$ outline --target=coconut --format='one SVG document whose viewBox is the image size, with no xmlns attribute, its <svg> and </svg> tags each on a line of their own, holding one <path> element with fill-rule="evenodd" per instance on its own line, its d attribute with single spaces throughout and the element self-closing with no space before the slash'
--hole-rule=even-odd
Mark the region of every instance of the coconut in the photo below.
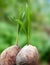
<svg viewBox="0 0 50 65">
<path fill-rule="evenodd" d="M 38 65 L 39 61 L 39 55 L 38 51 L 36 47 L 31 45 L 27 45 L 23 47 L 17 55 L 16 58 L 16 65 Z"/>
<path fill-rule="evenodd" d="M 14 45 L 12 46 L 11 46 L 6 49 L 1 53 L 0 60 L 0 65 L 16 65 L 16 56 L 20 50 L 19 46 L 18 45 Z"/>
</svg>

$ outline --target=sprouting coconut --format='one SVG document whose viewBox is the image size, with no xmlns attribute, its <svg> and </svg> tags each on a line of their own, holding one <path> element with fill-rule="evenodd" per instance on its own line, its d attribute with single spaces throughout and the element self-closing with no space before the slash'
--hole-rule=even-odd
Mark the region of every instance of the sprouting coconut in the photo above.
<svg viewBox="0 0 50 65">
<path fill-rule="evenodd" d="M 30 17 L 31 11 L 30 12 L 30 7 L 26 2 L 26 8 L 25 12 L 26 18 L 25 16 L 26 19 L 24 23 L 25 35 L 26 33 L 27 41 L 27 45 L 22 48 L 19 52 L 16 57 L 16 65 L 38 65 L 39 61 L 39 54 L 37 48 L 34 46 L 30 45 L 31 32 L 31 28 L 32 30 L 31 25 Z"/>
<path fill-rule="evenodd" d="M 17 44 L 9 47 L 2 52 L 0 56 L 0 65 L 16 65 L 16 57 L 18 53 L 20 50 L 20 48 L 18 44 L 19 33 L 20 29 L 19 31 L 19 25 L 17 21 Z M 15 20 L 16 22 L 16 19 Z"/>
</svg>

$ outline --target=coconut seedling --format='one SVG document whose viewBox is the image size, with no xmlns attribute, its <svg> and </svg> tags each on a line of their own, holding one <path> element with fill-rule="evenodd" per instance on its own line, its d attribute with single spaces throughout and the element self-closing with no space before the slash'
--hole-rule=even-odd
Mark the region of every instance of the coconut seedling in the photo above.
<svg viewBox="0 0 50 65">
<path fill-rule="evenodd" d="M 0 65 L 16 65 L 16 56 L 20 50 L 20 48 L 18 44 L 18 37 L 19 33 L 18 28 L 19 30 L 19 25 L 17 23 L 17 34 L 18 32 L 17 39 L 17 44 L 9 47 L 2 52 L 0 56 Z"/>
<path fill-rule="evenodd" d="M 16 58 L 16 65 L 38 65 L 39 63 L 39 55 L 38 51 L 36 47 L 31 45 L 30 42 L 30 35 L 31 37 L 30 33 L 31 34 L 30 30 L 31 32 L 31 27 L 30 14 L 30 6 L 26 5 L 26 9 L 25 14 L 26 12 L 25 18 L 26 18 L 24 23 L 27 23 L 25 24 L 27 25 L 24 24 L 25 26 L 27 39 L 27 45 L 24 46 L 17 55 Z M 26 22 L 26 20 L 27 20 L 27 21 Z"/>
</svg>

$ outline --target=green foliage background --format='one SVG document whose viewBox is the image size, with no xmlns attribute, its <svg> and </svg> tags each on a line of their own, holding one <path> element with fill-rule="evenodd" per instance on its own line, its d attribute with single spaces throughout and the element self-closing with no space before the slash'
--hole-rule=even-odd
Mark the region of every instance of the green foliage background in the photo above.
<svg viewBox="0 0 50 65">
<path fill-rule="evenodd" d="M 22 27 L 22 23 L 25 21 L 27 21 L 27 18 L 25 18 L 27 15 L 27 13 L 25 13 L 26 8 L 27 4 L 30 6 L 30 15 L 29 13 L 30 16 L 30 21 L 32 22 L 31 27 L 32 27 L 31 30 L 31 35 L 30 40 L 31 44 L 37 47 L 39 51 L 40 55 L 43 60 L 48 60 L 50 52 L 50 1 L 48 0 L 49 1 L 45 0 L 0 0 L 0 53 L 6 48 L 17 43 L 17 23 L 16 19 L 17 19 L 22 22 L 18 22 L 21 24 Z M 19 43 L 19 46 L 22 47 L 26 44 L 27 40 L 26 42 L 26 35 L 23 30 L 24 26 L 20 29 L 23 31 L 20 31 L 19 40 L 18 39 Z M 25 26 L 27 24 L 26 22 Z M 27 11 L 29 12 L 29 10 Z"/>
</svg>

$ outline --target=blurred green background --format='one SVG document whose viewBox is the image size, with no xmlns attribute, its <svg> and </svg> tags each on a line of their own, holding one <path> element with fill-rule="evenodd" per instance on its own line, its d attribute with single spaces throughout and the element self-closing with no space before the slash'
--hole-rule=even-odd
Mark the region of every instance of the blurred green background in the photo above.
<svg viewBox="0 0 50 65">
<path fill-rule="evenodd" d="M 50 60 L 49 61 L 50 55 L 50 0 L 0 0 L 0 53 L 6 48 L 17 43 L 17 23 L 16 19 L 18 19 L 22 21 L 23 23 L 24 20 L 27 21 L 27 17 L 25 20 L 25 18 L 27 15 L 27 13 L 25 13 L 25 10 L 27 6 L 27 3 L 30 7 L 30 15 L 29 13 L 30 16 L 30 21 L 32 22 L 31 27 L 32 27 L 31 30 L 31 36 L 30 40 L 31 44 L 37 47 L 39 51 L 42 62 L 44 61 L 44 64 L 47 65 L 45 63 L 49 62 Z M 26 36 L 24 32 L 23 34 L 23 28 L 21 32 L 20 30 L 19 41 L 18 39 L 19 43 L 19 46 L 22 47 L 26 44 Z M 27 11 L 29 12 L 29 10 Z"/>
</svg>

